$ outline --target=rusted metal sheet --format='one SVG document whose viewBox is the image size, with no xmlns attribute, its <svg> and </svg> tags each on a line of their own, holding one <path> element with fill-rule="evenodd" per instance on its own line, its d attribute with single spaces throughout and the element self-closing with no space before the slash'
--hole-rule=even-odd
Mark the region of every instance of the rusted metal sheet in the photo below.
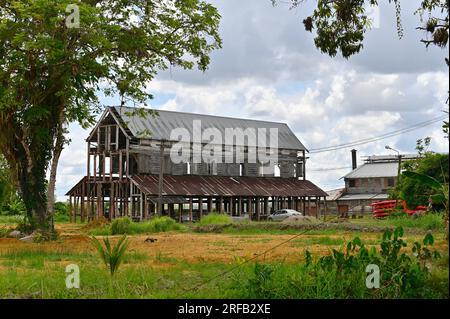
<svg viewBox="0 0 450 319">
<path fill-rule="evenodd" d="M 185 197 L 179 196 L 163 196 L 162 199 L 162 203 L 165 204 L 171 204 L 188 203 L 189 201 L 184 198 Z M 155 196 L 151 196 L 153 197 L 148 197 L 148 198 L 152 203 L 157 204 L 159 203 L 159 198 Z"/>
<path fill-rule="evenodd" d="M 259 196 L 263 197 L 276 196 L 292 196 L 296 197 L 307 196 L 328 196 L 325 192 L 311 182 L 306 180 L 297 180 L 293 178 L 267 177 L 240 177 L 218 176 L 182 175 L 181 176 L 169 175 L 164 176 L 163 190 L 162 195 L 167 196 Z M 136 175 L 130 178 L 134 184 L 145 194 L 151 196 L 158 196 L 158 175 Z"/>
</svg>

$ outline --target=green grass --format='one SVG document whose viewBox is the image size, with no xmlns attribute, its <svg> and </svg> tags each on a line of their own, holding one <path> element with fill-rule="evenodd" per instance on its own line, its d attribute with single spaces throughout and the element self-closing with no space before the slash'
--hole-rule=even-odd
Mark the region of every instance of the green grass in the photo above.
<svg viewBox="0 0 450 319">
<path fill-rule="evenodd" d="M 364 271 L 344 277 L 344 280 L 336 280 L 336 274 L 332 272 L 322 274 L 318 277 L 309 272 L 305 264 L 265 263 L 271 273 L 265 277 L 264 268 L 253 263 L 243 265 L 234 272 L 206 284 L 198 289 L 193 289 L 196 285 L 203 283 L 240 263 L 214 263 L 200 262 L 192 264 L 169 257 L 160 252 L 153 257 L 166 266 L 154 268 L 140 263 L 147 260 L 148 256 L 130 254 L 124 265 L 111 280 L 107 270 L 94 253 L 90 254 L 62 252 L 59 258 L 56 253 L 36 252 L 27 251 L 22 253 L 7 255 L 16 260 L 16 264 L 1 264 L 7 267 L 0 277 L 0 298 L 221 298 L 341 298 L 376 298 L 364 287 L 366 273 Z M 421 297 L 440 298 L 448 298 L 448 269 L 444 271 L 436 266 L 426 284 L 420 291 Z M 72 262 L 80 266 L 80 289 L 66 289 L 65 284 L 65 267 Z M 43 260 L 61 262 L 44 265 Z M 381 297 L 389 298 L 391 292 L 387 291 Z"/>
<path fill-rule="evenodd" d="M 416 218 L 406 215 L 394 216 L 381 219 L 375 219 L 371 217 L 364 218 L 359 220 L 349 220 L 354 223 L 361 224 L 371 226 L 394 226 L 396 227 L 401 226 L 405 228 L 415 228 L 425 230 L 444 231 L 444 226 L 443 215 L 438 213 L 430 213 L 423 215 Z"/>
<path fill-rule="evenodd" d="M 137 235 L 135 234 L 155 233 L 173 231 L 185 231 L 186 227 L 172 219 L 164 216 L 165 217 L 156 217 L 151 219 L 147 221 L 139 222 L 134 222 L 127 218 L 121 218 L 115 219 L 111 225 L 94 228 L 89 230 L 88 233 L 95 236 L 105 236 L 122 234 Z"/>
<path fill-rule="evenodd" d="M 0 224 L 16 224 L 22 221 L 23 221 L 23 216 L 19 215 L 1 215 L 0 213 Z"/>
<path fill-rule="evenodd" d="M 221 225 L 230 224 L 233 222 L 230 216 L 226 214 L 224 214 L 210 213 L 210 214 L 203 216 L 198 223 L 198 225 L 202 226 L 211 225 Z"/>
<path fill-rule="evenodd" d="M 53 251 L 43 250 L 37 243 L 34 249 L 24 248 L 7 251 L 0 254 L 0 298 L 221 298 L 390 298 L 397 297 L 396 292 L 388 289 L 377 294 L 373 294 L 365 288 L 365 270 L 342 276 L 333 271 L 315 274 L 305 266 L 303 256 L 299 256 L 299 261 L 294 263 L 268 262 L 261 266 L 252 263 L 244 264 L 235 271 L 205 285 L 196 290 L 190 289 L 243 262 L 244 258 L 238 258 L 233 262 L 207 262 L 199 258 L 195 264 L 175 258 L 163 250 L 127 251 L 123 264 L 113 279 L 109 276 L 108 271 L 96 254 L 95 250 L 83 252 L 74 252 L 67 248 L 61 248 Z M 432 262 L 430 277 L 417 293 L 424 298 L 448 298 L 448 264 L 448 253 L 441 258 Z M 335 233 L 336 229 L 310 230 L 307 235 L 315 235 L 301 240 L 294 239 L 290 244 L 301 246 L 317 245 L 330 246 L 345 246 L 346 239 L 330 235 Z M 81 284 L 80 289 L 66 289 L 65 284 L 65 267 L 69 264 L 76 264 L 80 266 Z M 163 231 L 168 228 L 156 226 L 144 229 Z M 379 243 L 381 238 L 363 241 L 367 244 Z M 211 244 L 217 247 L 223 246 L 223 241 L 217 240 Z M 298 235 L 298 230 L 278 230 L 284 234 L 288 231 L 295 231 Z M 254 231 L 259 223 L 251 223 Z M 354 235 L 363 237 L 362 233 L 355 232 Z M 239 237 L 246 238 L 245 234 L 239 233 Z M 410 251 L 410 245 L 406 250 Z"/>
</svg>

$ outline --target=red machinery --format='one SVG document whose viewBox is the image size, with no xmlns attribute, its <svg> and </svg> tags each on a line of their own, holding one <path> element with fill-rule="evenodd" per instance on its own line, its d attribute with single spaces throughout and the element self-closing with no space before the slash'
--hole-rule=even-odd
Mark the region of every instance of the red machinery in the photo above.
<svg viewBox="0 0 450 319">
<path fill-rule="evenodd" d="M 384 201 L 376 202 L 369 205 L 372 206 L 373 217 L 385 217 L 389 215 L 395 208 L 397 204 L 397 206 L 401 206 L 404 212 L 411 216 L 412 215 L 416 213 L 420 213 L 426 211 L 427 207 L 421 205 L 417 206 L 414 210 L 408 209 L 406 205 L 406 202 L 402 200 L 386 200 Z"/>
</svg>

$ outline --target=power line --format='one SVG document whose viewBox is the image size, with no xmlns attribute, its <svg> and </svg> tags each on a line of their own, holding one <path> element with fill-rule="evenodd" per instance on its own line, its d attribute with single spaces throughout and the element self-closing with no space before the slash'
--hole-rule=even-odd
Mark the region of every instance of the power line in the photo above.
<svg viewBox="0 0 450 319">
<path fill-rule="evenodd" d="M 339 170 L 352 168 L 352 166 L 343 166 L 341 167 L 324 168 L 314 169 L 309 169 L 309 171 L 328 171 Z"/>
<path fill-rule="evenodd" d="M 401 129 L 393 131 L 377 136 L 358 140 L 351 142 L 329 146 L 311 149 L 309 153 L 318 153 L 325 152 L 347 148 L 356 146 L 370 143 L 391 137 L 409 132 L 435 123 L 443 120 L 448 118 L 445 114 L 444 116 L 440 116 L 423 122 L 417 123 L 411 126 Z"/>
</svg>

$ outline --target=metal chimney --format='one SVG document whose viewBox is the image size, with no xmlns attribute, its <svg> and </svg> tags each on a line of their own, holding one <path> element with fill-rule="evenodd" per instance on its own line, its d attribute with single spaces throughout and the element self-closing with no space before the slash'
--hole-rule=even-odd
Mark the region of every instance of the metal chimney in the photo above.
<svg viewBox="0 0 450 319">
<path fill-rule="evenodd" d="M 356 149 L 352 149 L 351 151 L 352 157 L 352 170 L 356 169 L 357 167 L 357 157 L 356 155 L 357 151 Z"/>
</svg>

